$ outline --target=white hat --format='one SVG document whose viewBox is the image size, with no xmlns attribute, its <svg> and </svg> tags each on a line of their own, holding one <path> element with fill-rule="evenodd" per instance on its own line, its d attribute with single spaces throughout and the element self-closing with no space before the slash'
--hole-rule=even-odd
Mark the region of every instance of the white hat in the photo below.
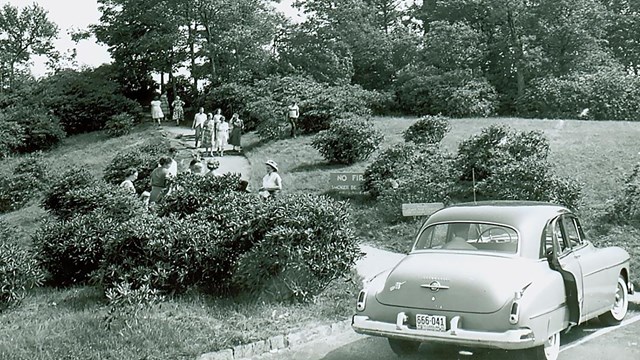
<svg viewBox="0 0 640 360">
<path fill-rule="evenodd" d="M 276 171 L 278 171 L 278 166 L 276 162 L 272 160 L 267 160 L 265 163 L 265 164 L 270 166 Z"/>
</svg>

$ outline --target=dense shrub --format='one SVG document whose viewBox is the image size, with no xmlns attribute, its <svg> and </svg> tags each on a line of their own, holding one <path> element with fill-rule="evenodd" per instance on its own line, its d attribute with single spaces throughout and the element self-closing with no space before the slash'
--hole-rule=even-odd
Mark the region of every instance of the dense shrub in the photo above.
<svg viewBox="0 0 640 360">
<path fill-rule="evenodd" d="M 135 216 L 122 223 L 113 239 L 105 244 L 104 264 L 96 277 L 107 288 L 128 282 L 134 290 L 144 286 L 166 292 L 180 292 L 194 286 L 211 293 L 224 295 L 247 292 L 270 299 L 307 301 L 324 288 L 330 280 L 344 275 L 350 268 L 358 254 L 357 243 L 351 227 L 346 204 L 315 196 L 285 196 L 266 202 L 256 196 L 235 191 L 237 176 L 203 178 L 192 175 L 178 177 L 176 189 L 162 202 L 158 204 L 158 216 L 146 215 Z"/>
<path fill-rule="evenodd" d="M 138 171 L 138 178 L 137 182 L 144 185 L 136 187 L 139 192 L 145 191 L 144 187 L 149 184 L 151 172 L 158 166 L 159 157 L 168 155 L 169 143 L 163 140 L 150 140 L 138 146 L 119 152 L 111 161 L 105 169 L 103 179 L 107 182 L 113 184 L 120 184 L 125 178 L 125 172 L 130 168 L 136 168 Z"/>
<path fill-rule="evenodd" d="M 112 241 L 113 236 L 118 233 L 119 222 L 101 212 L 97 211 L 89 214 L 74 217 L 69 220 L 45 222 L 40 230 L 33 235 L 33 242 L 36 254 L 35 258 L 44 270 L 48 272 L 48 281 L 53 285 L 66 285 L 86 282 L 100 266 L 103 260 L 105 243 Z"/>
<path fill-rule="evenodd" d="M 533 158 L 527 158 L 522 160 L 506 164 L 496 169 L 491 176 L 477 185 L 477 189 L 483 199 L 523 200 L 542 201 L 560 204 L 572 209 L 577 209 L 581 199 L 581 186 L 574 181 L 556 176 L 551 167 L 546 161 Z"/>
<path fill-rule="evenodd" d="M 614 222 L 621 224 L 630 224 L 640 229 L 640 164 L 636 164 L 630 173 L 625 175 L 622 189 L 616 192 L 617 194 L 612 200 L 604 220 Z"/>
<path fill-rule="evenodd" d="M 7 121 L 5 117 L 0 113 L 0 158 L 6 157 L 13 152 L 18 148 L 24 143 L 24 129 L 18 124 L 14 122 Z"/>
<path fill-rule="evenodd" d="M 233 282 L 240 290 L 271 299 L 308 301 L 323 290 L 334 279 L 342 277 L 349 272 L 359 255 L 359 251 L 348 205 L 326 197 L 311 195 L 293 195 L 280 197 L 269 204 L 269 211 L 262 224 L 268 228 L 263 238 L 239 257 L 233 273 Z"/>
<path fill-rule="evenodd" d="M 475 174 L 475 181 L 486 179 L 497 169 L 510 163 L 517 162 L 530 157 L 539 160 L 546 160 L 549 149 L 548 141 L 541 131 L 517 132 L 505 125 L 492 125 L 480 131 L 482 132 L 463 141 L 458 145 L 457 167 L 463 180 L 471 180 Z"/>
<path fill-rule="evenodd" d="M 344 114 L 368 115 L 372 106 L 382 101 L 380 95 L 371 91 L 364 90 L 358 86 L 346 85 L 329 85 L 317 82 L 309 77 L 299 76 L 287 76 L 285 77 L 274 77 L 256 82 L 252 87 L 237 85 L 211 92 L 208 98 L 213 98 L 209 102 L 226 106 L 230 109 L 231 104 L 238 107 L 232 110 L 237 111 L 246 122 L 248 129 L 257 128 L 262 138 L 269 139 L 280 138 L 283 133 L 282 129 L 288 126 L 286 115 L 286 110 L 291 101 L 296 100 L 300 109 L 299 128 L 302 133 L 312 133 L 329 128 L 330 123 Z M 218 101 L 213 95 L 221 93 L 222 98 Z"/>
<path fill-rule="evenodd" d="M 121 88 L 115 79 L 105 76 L 103 67 L 95 69 L 86 69 L 81 71 L 67 70 L 61 71 L 43 80 L 37 95 L 42 99 L 42 103 L 56 115 L 67 133 L 74 134 L 99 130 L 104 128 L 106 122 L 113 116 L 124 112 L 132 114 L 140 113 L 141 109 L 138 103 L 125 97 L 121 92 Z"/>
<path fill-rule="evenodd" d="M 492 85 L 485 78 L 476 78 L 470 71 L 458 70 L 443 73 L 432 67 L 427 67 L 423 69 L 417 69 L 413 67 L 409 67 L 400 71 L 395 85 L 397 100 L 400 108 L 405 112 L 411 114 L 443 115 L 452 117 L 489 116 L 494 113 L 497 105 L 497 94 Z"/>
<path fill-rule="evenodd" d="M 122 113 L 120 114 L 114 115 L 107 121 L 105 125 L 105 129 L 108 135 L 112 137 L 117 137 L 129 134 L 133 128 L 134 122 L 134 117 L 127 113 Z"/>
<path fill-rule="evenodd" d="M 18 234 L 12 229 L 8 223 L 0 220 L 0 309 L 17 301 L 23 298 L 27 290 L 42 283 L 43 279 L 43 274 L 30 251 L 21 247 L 13 241 Z"/>
<path fill-rule="evenodd" d="M 379 153 L 377 157 L 367 167 L 364 173 L 363 190 L 368 192 L 373 198 L 377 198 L 381 191 L 391 186 L 391 180 L 396 178 L 401 167 L 405 164 L 412 164 L 414 157 L 425 147 L 416 145 L 413 143 L 406 143 L 393 146 Z"/>
<path fill-rule="evenodd" d="M 45 163 L 39 156 L 28 156 L 21 160 L 15 167 L 12 175 L 4 177 L 0 177 L 0 212 L 5 212 L 19 209 L 25 205 L 30 200 L 38 197 L 47 184 L 49 177 L 49 172 Z"/>
<path fill-rule="evenodd" d="M 350 164 L 367 159 L 373 152 L 377 150 L 384 136 L 381 132 L 375 129 L 370 119 L 357 117 L 355 118 L 337 120 L 331 123 L 330 128 L 321 132 L 315 136 L 312 142 L 312 146 L 320 152 L 326 160 L 331 163 Z"/>
<path fill-rule="evenodd" d="M 405 142 L 413 142 L 417 144 L 438 144 L 450 130 L 451 126 L 447 118 L 439 115 L 435 116 L 428 115 L 421 118 L 410 126 L 403 134 Z"/>
<path fill-rule="evenodd" d="M 57 117 L 51 114 L 47 109 L 40 106 L 28 105 L 21 105 L 5 109 L 6 116 L 6 120 L 18 124 L 22 130 L 21 136 L 22 140 L 14 149 L 19 152 L 32 152 L 40 150 L 48 150 L 57 145 L 66 135 Z"/>
<path fill-rule="evenodd" d="M 554 118 L 578 118 L 584 109 L 590 110 L 580 116 L 588 119 L 605 120 L 624 120 L 637 121 L 640 114 L 640 81 L 637 77 L 619 69 L 612 68 L 598 71 L 590 74 L 576 73 L 557 78 L 553 77 L 536 79 L 527 89 L 524 96 L 518 100 L 519 107 L 521 114 L 530 116 Z"/>
<path fill-rule="evenodd" d="M 118 186 L 98 181 L 89 186 L 80 187 L 70 190 L 61 197 L 55 215 L 62 219 L 68 219 L 75 215 L 87 214 L 99 209 L 106 215 L 118 220 L 124 220 L 136 214 L 143 212 L 145 207 L 143 202 L 133 196 L 126 190 Z"/>
<path fill-rule="evenodd" d="M 240 179 L 240 174 L 225 174 L 222 176 L 201 176 L 196 174 L 186 173 L 180 173 L 176 179 L 174 184 L 175 190 L 166 195 L 157 205 L 156 210 L 159 216 L 164 216 L 175 215 L 180 218 L 196 213 L 209 206 L 215 201 L 214 196 L 221 193 L 238 190 L 238 186 Z"/>
<path fill-rule="evenodd" d="M 378 183 L 378 208 L 386 221 L 394 222 L 402 219 L 402 204 L 409 203 L 449 202 L 449 194 L 456 180 L 453 164 L 453 159 L 450 155 L 439 150 L 435 147 L 423 147 L 414 152 L 405 162 L 398 164 L 388 179 L 382 184 Z"/>
<path fill-rule="evenodd" d="M 53 215 L 62 218 L 67 218 L 73 215 L 73 209 L 68 209 L 64 207 L 67 200 L 66 196 L 72 191 L 79 189 L 93 186 L 97 183 L 97 179 L 85 168 L 81 168 L 73 167 L 63 173 L 51 183 L 49 189 L 45 192 L 42 204 L 43 208 Z"/>
</svg>

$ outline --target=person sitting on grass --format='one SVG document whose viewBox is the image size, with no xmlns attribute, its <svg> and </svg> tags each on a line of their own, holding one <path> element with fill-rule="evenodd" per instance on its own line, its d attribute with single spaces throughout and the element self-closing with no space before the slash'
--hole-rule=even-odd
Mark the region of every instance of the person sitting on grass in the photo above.
<svg viewBox="0 0 640 360">
<path fill-rule="evenodd" d="M 280 176 L 278 173 L 278 167 L 276 162 L 272 160 L 268 160 L 265 162 L 267 170 L 267 174 L 263 178 L 263 182 L 262 186 L 259 190 L 258 194 L 264 199 L 268 198 L 273 197 L 279 193 L 282 189 L 282 181 Z"/>
</svg>

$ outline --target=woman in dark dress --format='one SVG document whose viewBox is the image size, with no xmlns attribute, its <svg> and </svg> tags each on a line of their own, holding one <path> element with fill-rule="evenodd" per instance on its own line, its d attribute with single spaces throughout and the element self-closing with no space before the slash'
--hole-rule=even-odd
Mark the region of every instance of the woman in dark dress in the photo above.
<svg viewBox="0 0 640 360">
<path fill-rule="evenodd" d="M 232 128 L 230 136 L 229 143 L 233 146 L 233 150 L 241 151 L 241 138 L 243 127 L 244 129 L 244 124 L 237 113 L 234 113 L 230 121 Z"/>
</svg>

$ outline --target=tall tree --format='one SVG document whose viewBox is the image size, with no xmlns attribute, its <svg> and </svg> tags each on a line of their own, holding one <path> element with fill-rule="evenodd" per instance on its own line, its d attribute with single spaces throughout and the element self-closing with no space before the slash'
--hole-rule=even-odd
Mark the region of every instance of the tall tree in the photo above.
<svg viewBox="0 0 640 360">
<path fill-rule="evenodd" d="M 0 91 L 11 88 L 18 66 L 28 63 L 33 55 L 51 55 L 54 49 L 52 41 L 57 37 L 58 31 L 57 25 L 48 19 L 48 12 L 38 4 L 34 3 L 21 9 L 6 3 L 0 10 Z"/>
</svg>

